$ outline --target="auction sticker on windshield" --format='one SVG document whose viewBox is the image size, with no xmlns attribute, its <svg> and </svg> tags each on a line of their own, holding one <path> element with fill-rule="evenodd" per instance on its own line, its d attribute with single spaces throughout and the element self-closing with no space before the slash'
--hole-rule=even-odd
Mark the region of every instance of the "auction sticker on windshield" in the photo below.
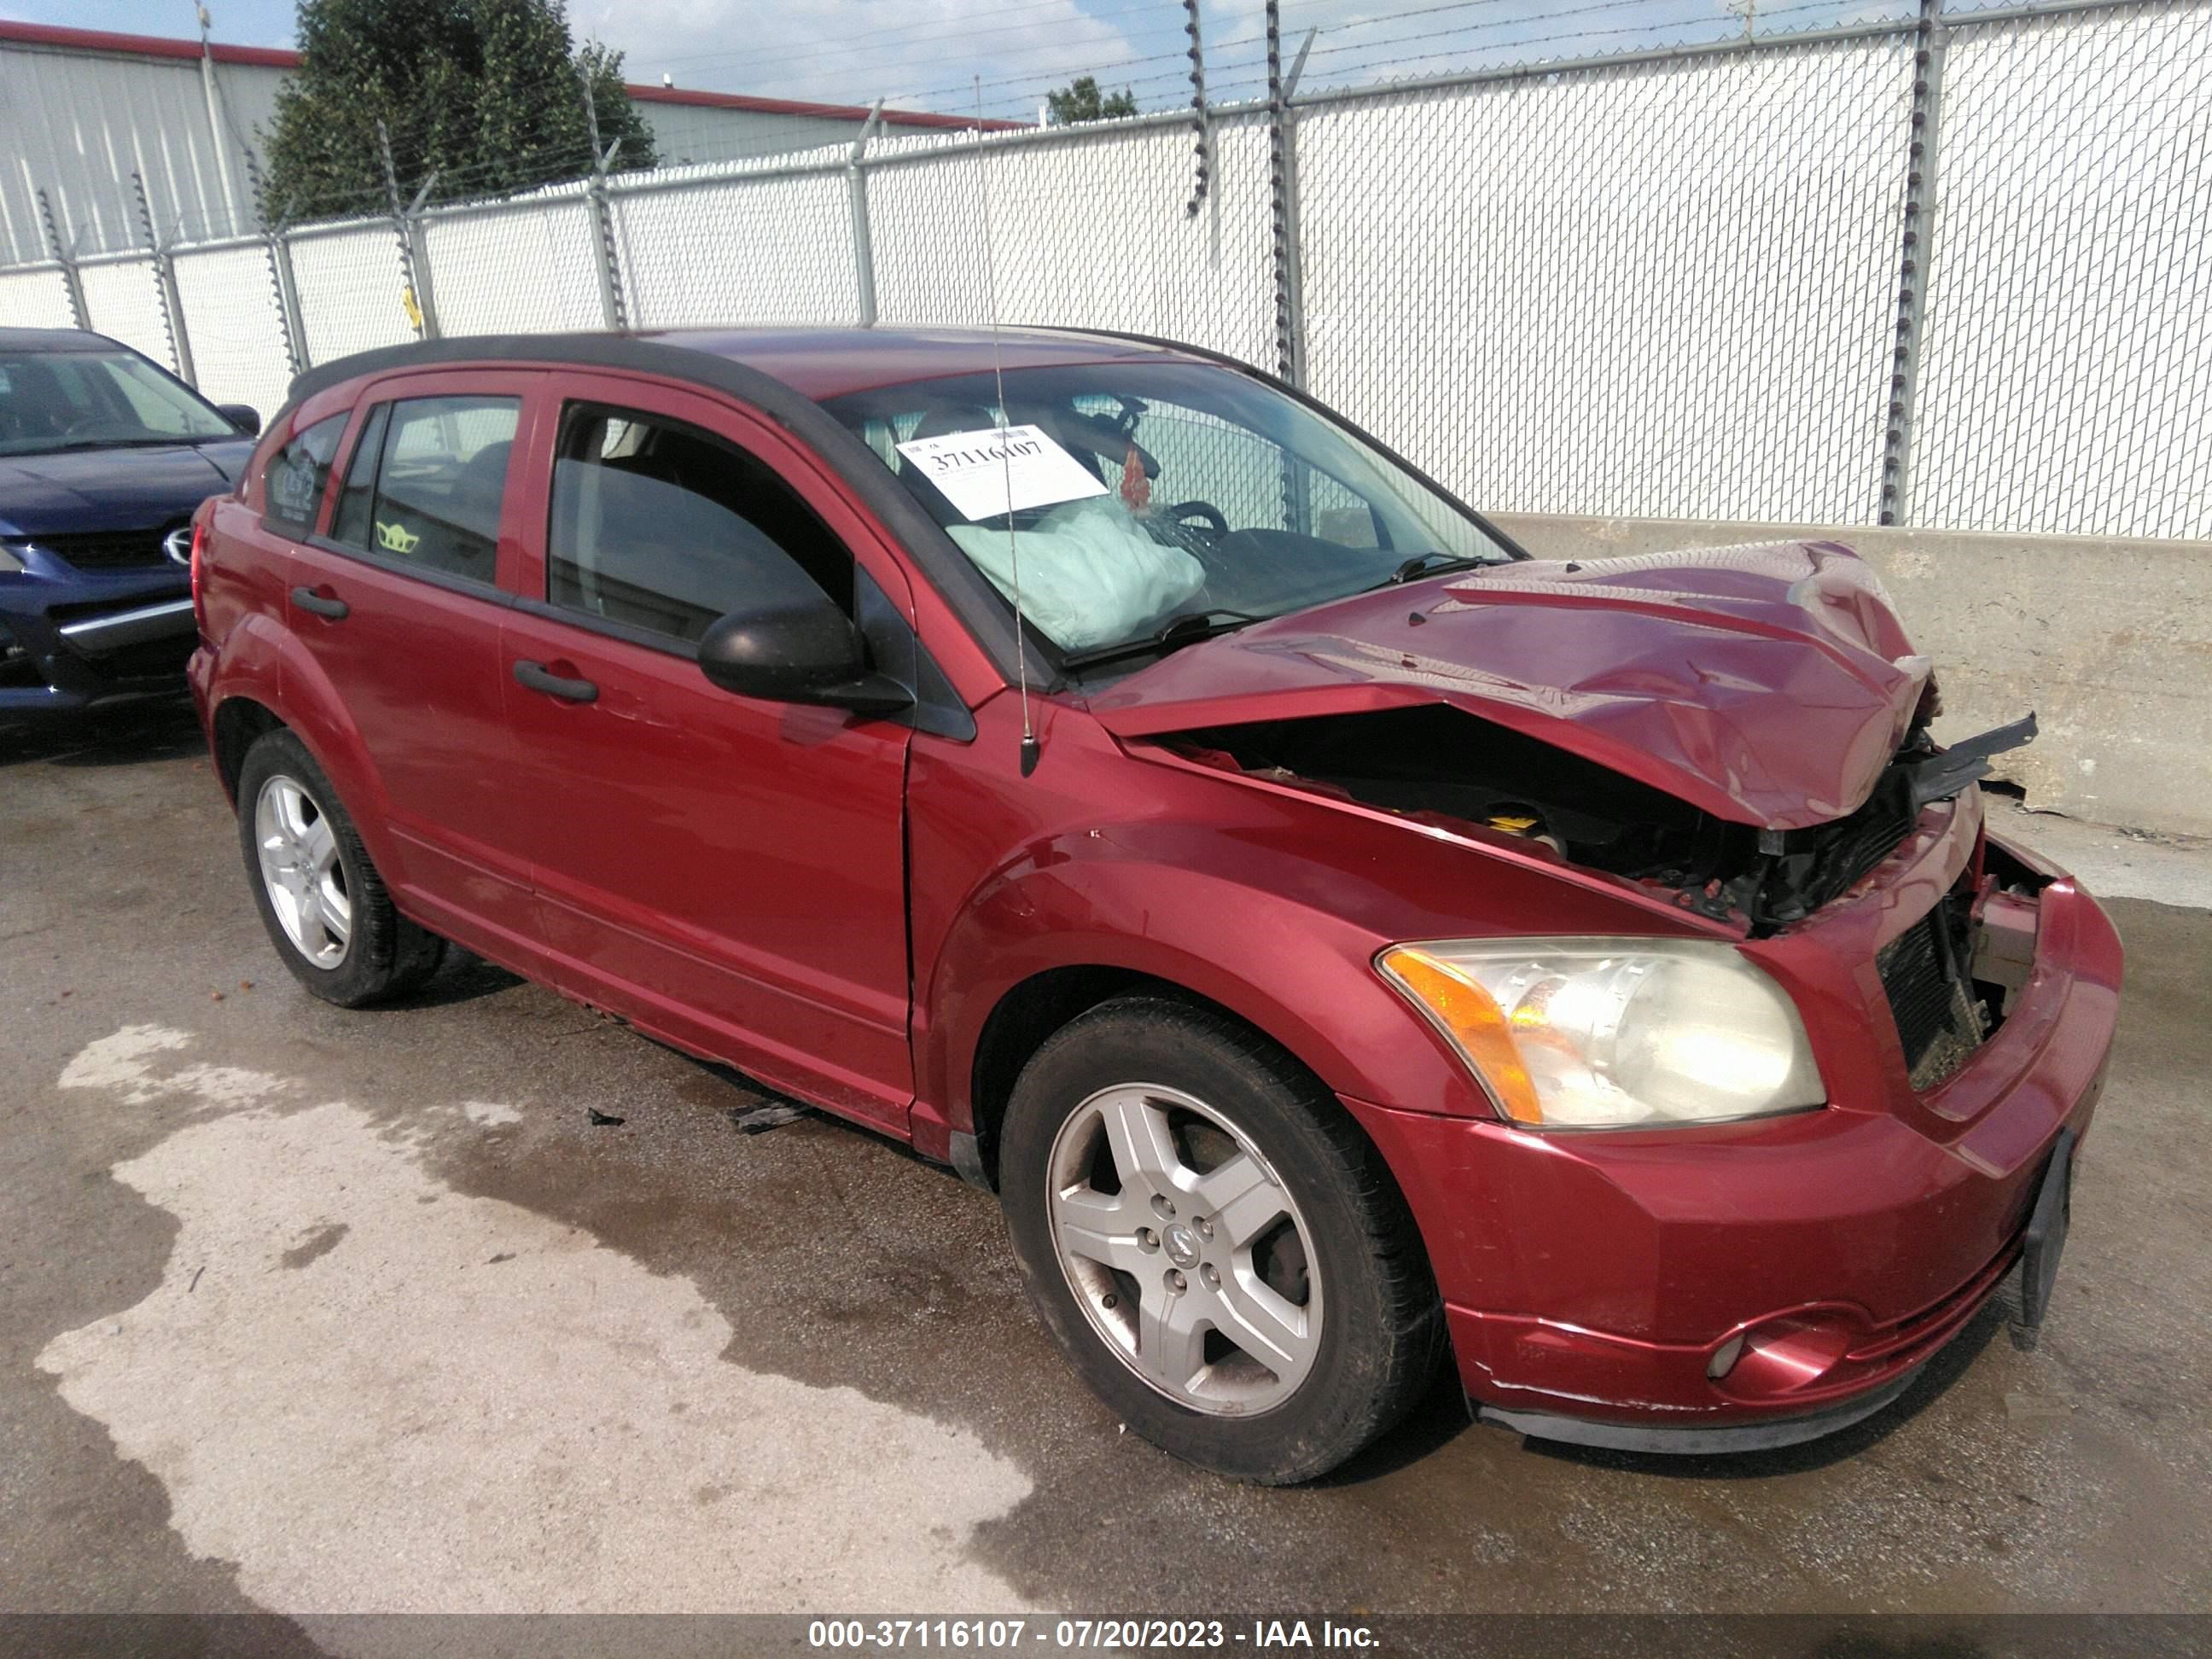
<svg viewBox="0 0 2212 1659">
<path fill-rule="evenodd" d="M 969 521 L 979 521 L 1015 511 L 1067 502 L 1109 493 L 1101 480 L 1036 425 L 1024 425 L 963 432 L 898 443 L 898 452 L 920 470 Z"/>
</svg>

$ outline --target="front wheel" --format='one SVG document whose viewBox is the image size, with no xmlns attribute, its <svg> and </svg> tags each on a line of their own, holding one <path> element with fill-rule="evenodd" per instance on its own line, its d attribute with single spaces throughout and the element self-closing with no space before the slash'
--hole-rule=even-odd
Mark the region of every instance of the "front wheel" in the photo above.
<svg viewBox="0 0 2212 1659">
<path fill-rule="evenodd" d="M 1163 999 L 1130 997 L 1095 1008 L 1048 1040 L 1022 1072 L 1007 1110 L 998 1172 L 1011 1237 L 1032 1299 L 1074 1370 L 1134 1430 L 1177 1455 L 1237 1478 L 1279 1485 L 1314 1478 L 1340 1463 L 1399 1419 L 1427 1384 L 1441 1348 L 1441 1310 L 1413 1222 L 1378 1156 L 1326 1090 L 1274 1045 L 1219 1014 Z"/>
</svg>

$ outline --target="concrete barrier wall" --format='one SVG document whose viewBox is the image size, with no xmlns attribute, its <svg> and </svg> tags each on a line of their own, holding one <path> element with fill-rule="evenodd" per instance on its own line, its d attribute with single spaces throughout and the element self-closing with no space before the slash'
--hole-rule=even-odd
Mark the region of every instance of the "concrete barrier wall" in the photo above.
<svg viewBox="0 0 2212 1659">
<path fill-rule="evenodd" d="M 1857 550 L 1878 571 L 1919 648 L 1935 659 L 1946 708 L 1936 734 L 1952 741 L 2036 710 L 2042 731 L 2034 744 L 1999 759 L 1997 775 L 2024 787 L 2029 805 L 2106 824 L 2169 834 L 2212 836 L 2212 543 L 1502 514 L 1497 522 L 1540 557 L 1603 556 L 1804 537 L 1838 540 Z"/>
</svg>

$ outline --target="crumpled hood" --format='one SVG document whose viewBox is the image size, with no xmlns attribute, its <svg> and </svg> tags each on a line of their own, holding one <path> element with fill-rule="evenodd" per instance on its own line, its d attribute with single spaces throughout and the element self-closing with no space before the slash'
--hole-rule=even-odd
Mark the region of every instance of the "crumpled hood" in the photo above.
<svg viewBox="0 0 2212 1659">
<path fill-rule="evenodd" d="M 1850 549 L 1832 542 L 1789 542 L 1599 560 L 1529 562 L 1351 597 L 1186 647 L 1103 691 L 1089 706 L 1108 729 L 1123 736 L 1377 709 L 1436 700 L 1582 755 L 1731 821 L 1795 830 L 1844 817 L 1863 803 L 1905 734 L 1928 677 L 1873 573 Z"/>
<path fill-rule="evenodd" d="M 156 447 L 96 449 L 0 457 L 0 535 L 33 538 L 42 535 L 149 529 L 190 514 L 206 496 L 228 489 L 252 451 L 253 440 L 240 440 Z"/>
</svg>

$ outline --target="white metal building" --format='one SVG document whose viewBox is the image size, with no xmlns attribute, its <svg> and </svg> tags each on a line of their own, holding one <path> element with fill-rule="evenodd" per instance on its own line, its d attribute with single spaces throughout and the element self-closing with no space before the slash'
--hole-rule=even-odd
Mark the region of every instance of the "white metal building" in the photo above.
<svg viewBox="0 0 2212 1659">
<path fill-rule="evenodd" d="M 37 192 L 46 191 L 64 248 L 77 255 L 144 246 L 145 238 L 131 176 L 143 176 L 156 232 L 164 242 L 209 240 L 254 228 L 246 151 L 273 117 L 277 89 L 300 58 L 289 51 L 74 29 L 0 19 L 0 264 L 29 263 L 49 257 Z M 855 137 L 868 112 L 856 107 L 633 84 L 629 89 L 651 125 L 663 165 L 720 161 L 807 148 Z M 883 125 L 891 133 L 973 128 L 970 118 L 885 110 Z"/>
</svg>

